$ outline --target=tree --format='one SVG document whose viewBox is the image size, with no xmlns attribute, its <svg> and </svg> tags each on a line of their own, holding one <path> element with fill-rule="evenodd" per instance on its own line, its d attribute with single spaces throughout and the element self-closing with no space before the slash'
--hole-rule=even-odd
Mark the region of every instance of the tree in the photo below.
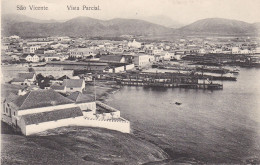
<svg viewBox="0 0 260 165">
<path fill-rule="evenodd" d="M 35 70 L 32 68 L 27 69 L 30 71 L 28 72 L 32 72 L 35 73 Z"/>
</svg>

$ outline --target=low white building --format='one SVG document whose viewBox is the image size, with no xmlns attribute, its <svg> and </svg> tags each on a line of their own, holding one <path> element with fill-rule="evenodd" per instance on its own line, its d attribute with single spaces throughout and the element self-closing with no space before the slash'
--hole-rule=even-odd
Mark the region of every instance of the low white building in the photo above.
<svg viewBox="0 0 260 165">
<path fill-rule="evenodd" d="M 1 111 L 1 117 L 2 121 L 14 127 L 14 129 L 19 130 L 25 135 L 32 135 L 41 132 L 60 127 L 69 126 L 76 126 L 99 127 L 120 131 L 126 133 L 130 133 L 130 122 L 121 117 L 120 116 L 120 111 L 101 103 L 97 103 L 92 100 L 83 96 L 80 92 L 76 92 L 67 97 L 65 97 L 58 93 L 50 89 L 46 90 L 34 90 L 19 96 L 11 93 L 6 97 L 2 100 L 3 107 Z M 101 108 L 105 108 L 107 111 L 97 113 L 98 109 L 97 106 L 101 106 Z"/>
<path fill-rule="evenodd" d="M 12 84 L 21 85 L 27 85 L 29 86 L 35 83 L 36 79 L 36 77 L 35 73 L 20 73 L 16 76 L 18 77 L 13 78 L 10 83 Z"/>
<path fill-rule="evenodd" d="M 251 51 L 247 49 L 242 49 L 244 50 L 240 50 L 240 54 L 251 54 Z"/>
<path fill-rule="evenodd" d="M 141 48 L 142 44 L 139 42 L 137 42 L 134 38 L 133 42 L 128 42 L 128 47 L 139 48 Z"/>
<path fill-rule="evenodd" d="M 84 79 L 64 79 L 63 82 L 63 86 L 65 87 L 65 91 L 68 92 L 74 92 L 78 91 L 82 93 L 85 88 L 85 83 Z"/>
<path fill-rule="evenodd" d="M 64 44 L 58 43 L 56 44 L 50 45 L 50 47 L 55 49 L 60 48 L 68 48 L 70 46 L 68 44 Z"/>
<path fill-rule="evenodd" d="M 55 60 L 59 61 L 60 60 L 60 56 L 56 55 L 46 55 L 42 57 L 44 58 L 43 59 L 47 62 L 50 61 Z"/>
<path fill-rule="evenodd" d="M 159 54 L 155 55 L 155 59 L 156 58 L 155 60 L 157 61 L 162 60 L 169 60 L 174 58 L 174 52 L 166 52 L 164 51 Z"/>
<path fill-rule="evenodd" d="M 212 53 L 223 53 L 222 49 L 215 49 L 210 52 Z"/>
<path fill-rule="evenodd" d="M 155 60 L 155 57 L 150 55 L 144 54 L 138 54 L 133 56 L 134 58 L 133 57 L 134 65 L 137 67 L 143 67 L 151 63 Z"/>
<path fill-rule="evenodd" d="M 232 47 L 231 51 L 232 49 L 232 54 L 241 54 L 241 51 L 239 47 Z"/>
<path fill-rule="evenodd" d="M 28 54 L 34 54 L 36 50 L 37 50 L 42 46 L 37 45 L 35 46 L 23 47 L 23 53 Z"/>
<path fill-rule="evenodd" d="M 35 55 L 27 55 L 25 58 L 26 61 L 29 62 L 39 62 L 40 58 L 39 56 Z"/>
<path fill-rule="evenodd" d="M 206 50 L 202 48 L 198 50 L 198 53 L 201 54 L 205 54 L 206 52 Z"/>
<path fill-rule="evenodd" d="M 72 57 L 80 58 L 85 58 L 90 56 L 94 57 L 96 55 L 95 51 L 89 48 L 75 48 L 77 49 L 73 49 L 69 50 L 71 58 Z"/>
<path fill-rule="evenodd" d="M 54 54 L 55 52 L 55 50 L 53 49 L 47 49 L 49 50 L 44 50 L 44 54 Z"/>
<path fill-rule="evenodd" d="M 12 39 L 20 39 L 20 37 L 16 35 L 13 35 L 8 38 Z"/>
<path fill-rule="evenodd" d="M 82 79 L 64 79 L 62 85 L 57 84 L 53 84 L 50 88 L 56 91 L 56 92 L 65 93 L 70 93 L 75 92 L 77 91 L 82 93 L 85 88 L 85 81 Z"/>
</svg>

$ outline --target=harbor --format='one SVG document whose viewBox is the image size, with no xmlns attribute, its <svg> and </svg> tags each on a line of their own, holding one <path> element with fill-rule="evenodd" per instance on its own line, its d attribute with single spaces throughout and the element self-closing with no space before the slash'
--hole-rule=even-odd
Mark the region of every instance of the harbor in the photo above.
<svg viewBox="0 0 260 165">
<path fill-rule="evenodd" d="M 260 149 L 259 144 L 260 134 L 258 122 L 260 118 L 258 97 L 260 96 L 259 79 L 255 76 L 260 73 L 260 69 L 253 69 L 240 68 L 240 73 L 238 76 L 239 81 L 223 81 L 224 90 L 200 90 L 177 88 L 144 88 L 140 86 L 123 86 L 121 90 L 110 96 L 107 100 L 107 104 L 117 108 L 121 108 L 128 119 L 132 121 L 135 135 L 149 141 L 161 147 L 174 158 L 178 153 L 180 158 L 184 157 L 196 160 L 202 160 L 205 162 L 216 160 L 217 164 L 221 162 L 227 162 L 241 164 L 247 160 L 253 160 L 259 158 Z M 177 106 L 176 102 L 183 103 Z M 242 105 L 239 100 L 243 100 Z M 138 111 L 133 110 L 138 109 Z"/>
</svg>

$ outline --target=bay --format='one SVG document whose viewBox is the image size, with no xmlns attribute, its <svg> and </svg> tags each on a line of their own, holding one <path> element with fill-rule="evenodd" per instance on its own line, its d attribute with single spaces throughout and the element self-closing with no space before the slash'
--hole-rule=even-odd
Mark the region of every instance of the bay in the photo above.
<svg viewBox="0 0 260 165">
<path fill-rule="evenodd" d="M 205 90 L 170 88 L 166 89 L 162 88 L 126 87 L 122 87 L 119 91 L 109 97 L 105 102 L 121 111 L 121 116 L 131 121 L 131 127 L 132 131 L 135 135 L 156 145 L 164 149 L 172 160 L 192 160 L 196 162 L 211 163 L 237 163 L 260 162 L 260 69 L 254 68 L 240 68 L 237 82 L 221 82 L 224 86 L 224 90 L 217 90 L 213 91 Z M 175 102 L 181 102 L 181 105 L 176 105 Z"/>
</svg>

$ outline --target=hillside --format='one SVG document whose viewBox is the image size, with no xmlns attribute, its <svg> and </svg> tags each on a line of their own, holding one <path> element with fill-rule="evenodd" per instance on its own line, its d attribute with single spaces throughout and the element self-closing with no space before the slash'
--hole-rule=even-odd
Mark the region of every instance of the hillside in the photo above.
<svg viewBox="0 0 260 165">
<path fill-rule="evenodd" d="M 96 164 L 142 164 L 148 162 L 159 161 L 166 158 L 166 154 L 158 147 L 146 141 L 140 139 L 130 134 L 125 134 L 115 131 L 105 129 L 97 128 L 71 127 L 66 127 L 62 128 L 59 128 L 39 134 L 42 136 L 33 136 L 27 137 L 20 135 L 15 135 L 14 133 L 2 130 L 2 141 L 1 164 Z"/>
<path fill-rule="evenodd" d="M 29 22 L 44 23 L 48 23 L 59 22 L 61 21 L 53 20 L 55 19 L 47 20 L 43 20 L 37 19 L 23 15 L 19 14 L 5 14 L 7 15 L 2 15 L 2 21 L 11 23 L 22 22 Z"/>
<path fill-rule="evenodd" d="M 161 15 L 157 15 L 155 16 L 143 17 L 139 19 L 144 20 L 145 20 L 145 21 L 160 25 L 171 28 L 175 28 L 175 29 L 179 28 L 183 26 L 183 24 L 178 22 L 179 21 L 175 21 L 170 18 L 166 16 Z"/>
<path fill-rule="evenodd" d="M 31 22 L 33 21 L 26 22 L 8 21 L 8 19 L 3 19 L 2 23 L 3 27 L 2 30 L 2 34 L 6 35 L 6 36 L 15 34 L 24 37 L 39 37 L 55 35 L 63 35 L 76 37 L 81 36 L 87 36 L 85 37 L 94 36 L 117 36 L 125 34 L 138 35 L 152 35 L 163 34 L 171 32 L 171 29 L 163 26 L 159 25 L 140 20 L 132 19 L 114 19 L 105 21 L 91 18 L 87 17 L 79 17 L 72 19 L 65 22 L 57 22 L 47 23 Z"/>
<path fill-rule="evenodd" d="M 246 35 L 255 34 L 257 31 L 256 27 L 252 24 L 241 21 L 227 19 L 219 18 L 207 18 L 209 19 L 204 19 L 200 20 L 188 25 L 178 29 L 178 32 L 186 34 L 207 34 L 226 35 Z"/>
</svg>

